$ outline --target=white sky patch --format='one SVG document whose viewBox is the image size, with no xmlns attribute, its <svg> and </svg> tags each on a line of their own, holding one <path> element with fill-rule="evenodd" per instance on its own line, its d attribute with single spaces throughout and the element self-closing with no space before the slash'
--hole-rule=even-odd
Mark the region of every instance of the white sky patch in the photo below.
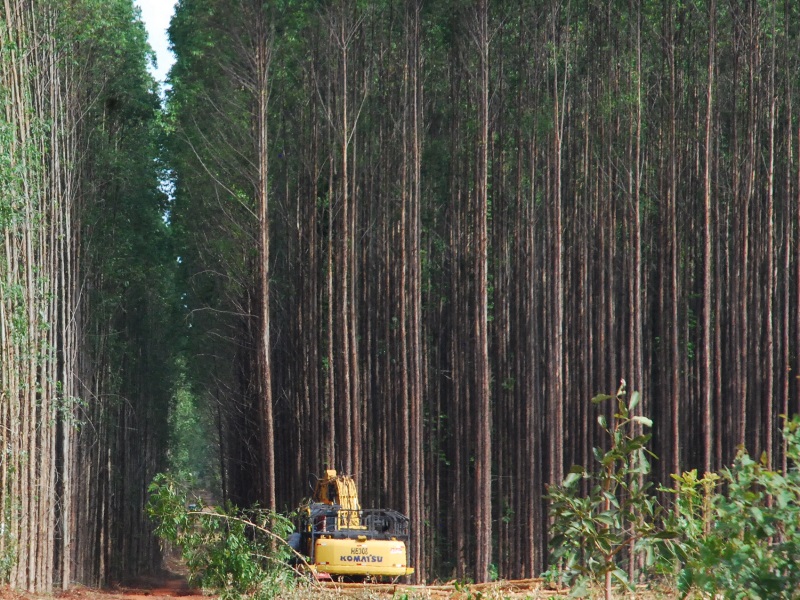
<svg viewBox="0 0 800 600">
<path fill-rule="evenodd" d="M 156 54 L 157 68 L 150 65 L 151 74 L 163 85 L 167 74 L 174 61 L 174 56 L 169 49 L 167 29 L 175 8 L 176 0 L 134 0 L 134 4 L 141 9 L 141 17 L 147 31 L 150 45 Z"/>
<path fill-rule="evenodd" d="M 149 43 L 156 55 L 156 65 L 150 64 L 148 66 L 151 73 L 161 86 L 163 103 L 166 77 L 175 60 L 173 53 L 169 50 L 168 28 L 178 0 L 134 0 L 134 5 L 141 10 L 141 19 L 145 26 Z M 168 197 L 170 207 L 173 201 L 175 185 L 171 173 L 165 173 L 166 178 L 160 182 L 160 190 Z M 165 223 L 169 225 L 170 217 L 170 208 L 166 208 L 162 217 Z"/>
</svg>

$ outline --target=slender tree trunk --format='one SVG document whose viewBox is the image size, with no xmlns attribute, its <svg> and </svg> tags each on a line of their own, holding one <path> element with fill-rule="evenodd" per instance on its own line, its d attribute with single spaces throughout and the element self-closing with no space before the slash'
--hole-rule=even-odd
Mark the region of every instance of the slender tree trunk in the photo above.
<svg viewBox="0 0 800 600">
<path fill-rule="evenodd" d="M 492 555 L 492 533 L 491 422 L 490 374 L 488 340 L 488 223 L 489 200 L 488 196 L 489 104 L 489 50 L 490 36 L 488 28 L 488 0 L 478 0 L 477 8 L 478 14 L 479 72 L 479 132 L 476 192 L 475 255 L 476 300 L 475 305 L 475 333 L 476 353 L 475 357 L 477 441 L 475 471 L 476 499 L 476 544 L 477 550 L 476 581 L 488 581 Z"/>
<path fill-rule="evenodd" d="M 424 486 L 423 441 L 423 344 L 422 331 L 421 264 L 420 249 L 421 245 L 422 163 L 422 146 L 421 133 L 423 125 L 421 63 L 421 3 L 417 0 L 410 0 L 407 9 L 407 18 L 409 54 L 409 80 L 410 102 L 408 108 L 411 120 L 409 138 L 410 167 L 407 241 L 408 273 L 409 364 L 410 444 L 410 462 L 412 466 L 409 513 L 413 534 L 410 553 L 412 564 L 416 565 L 415 581 L 422 582 L 428 579 L 423 558 L 423 544 L 425 516 Z"/>
<path fill-rule="evenodd" d="M 681 385 L 680 375 L 681 371 L 680 355 L 678 290 L 679 266 L 678 255 L 680 251 L 677 230 L 678 158 L 677 115 L 676 46 L 672 24 L 674 17 L 670 8 L 668 17 L 670 21 L 668 46 L 670 86 L 669 145 L 669 170 L 667 212 L 669 271 L 669 296 L 668 300 L 669 312 L 669 348 L 671 376 L 669 393 L 671 412 L 671 446 L 673 458 L 671 468 L 672 473 L 681 473 L 680 423 Z"/>
<path fill-rule="evenodd" d="M 551 295 L 550 299 L 551 321 L 550 337 L 551 347 L 548 403 L 549 401 L 550 459 L 549 481 L 551 485 L 560 485 L 563 479 L 564 457 L 564 345 L 563 341 L 564 323 L 564 300 L 563 261 L 564 249 L 562 211 L 562 140 L 564 112 L 565 108 L 562 104 L 562 97 L 565 97 L 566 74 L 562 82 L 559 71 L 560 57 L 554 53 L 553 60 L 554 69 L 553 82 L 553 145 L 551 216 Z M 560 39 L 561 34 L 559 22 L 560 12 L 564 7 L 559 2 L 554 10 L 552 26 L 552 40 L 554 52 L 563 47 L 569 50 L 569 40 L 563 43 Z M 569 62 L 568 55 L 565 64 Z"/>
<path fill-rule="evenodd" d="M 767 225 L 766 256 L 766 280 L 765 301 L 766 305 L 765 358 L 765 388 L 764 392 L 765 446 L 768 468 L 772 469 L 774 458 L 774 395 L 775 391 L 774 372 L 774 316 L 776 291 L 775 286 L 775 229 L 774 186 L 775 158 L 775 137 L 777 96 L 775 80 L 776 74 L 776 45 L 775 8 L 773 4 L 771 19 L 772 23 L 768 91 L 770 100 L 769 111 L 768 148 L 766 227 Z"/>
<path fill-rule="evenodd" d="M 704 240 L 703 263 L 703 290 L 702 329 L 703 340 L 701 381 L 702 389 L 703 423 L 703 462 L 705 472 L 711 472 L 713 463 L 714 418 L 713 408 L 712 333 L 712 319 L 713 287 L 712 282 L 713 248 L 712 232 L 713 218 L 711 194 L 711 149 L 712 115 L 715 63 L 716 27 L 716 0 L 711 0 L 709 11 L 708 61 L 706 95 L 704 187 L 704 217 L 703 222 Z"/>
<path fill-rule="evenodd" d="M 267 507 L 274 510 L 276 506 L 275 475 L 275 449 L 272 384 L 270 328 L 269 233 L 269 154 L 268 121 L 269 99 L 269 69 L 271 57 L 271 44 L 266 17 L 262 8 L 256 6 L 255 61 L 256 123 L 258 171 L 257 182 L 258 232 L 259 262 L 258 269 L 260 302 L 259 347 L 259 402 L 261 406 L 262 448 L 263 471 L 261 495 Z"/>
</svg>

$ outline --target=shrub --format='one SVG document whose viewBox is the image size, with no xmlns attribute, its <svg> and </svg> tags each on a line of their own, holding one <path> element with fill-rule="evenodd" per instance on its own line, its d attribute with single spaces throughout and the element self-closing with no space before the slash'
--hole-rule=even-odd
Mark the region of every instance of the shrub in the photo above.
<svg viewBox="0 0 800 600">
<path fill-rule="evenodd" d="M 676 547 L 681 566 L 677 584 L 684 595 L 696 590 L 714 597 L 720 595 L 726 598 L 800 598 L 800 420 L 796 417 L 787 421 L 783 432 L 788 466 L 786 475 L 769 469 L 765 455 L 754 461 L 744 449 L 740 451 L 731 467 L 723 470 L 720 475 L 706 474 L 703 479 L 697 479 L 696 472 L 685 473 L 676 479 L 679 483 L 676 502 L 675 529 L 682 534 Z M 722 482 L 722 492 L 715 491 L 717 482 Z"/>
<path fill-rule="evenodd" d="M 551 566 L 547 575 L 565 584 L 573 584 L 573 595 L 585 595 L 587 582 L 603 583 L 607 599 L 611 596 L 612 579 L 631 588 L 633 583 L 622 565 L 623 554 L 627 553 L 630 566 L 640 557 L 646 568 L 653 565 L 657 555 L 657 546 L 672 536 L 655 527 L 661 509 L 647 476 L 650 472 L 649 457 L 655 456 L 646 448 L 651 436 L 639 431 L 653 424 L 647 417 L 632 414 L 639 404 L 640 394 L 633 392 L 627 403 L 624 379 L 615 396 L 601 395 L 591 400 L 596 404 L 616 400 L 617 407 L 610 424 L 603 415 L 597 420 L 610 439 L 609 449 L 594 448 L 594 456 L 600 468 L 592 473 L 579 466 L 573 466 L 562 485 L 549 488 L 547 497 L 550 501 L 551 533 Z M 579 484 L 582 480 L 588 481 L 589 493 L 585 496 L 580 495 Z"/>
<path fill-rule="evenodd" d="M 158 474 L 149 488 L 151 494 L 148 504 L 148 512 L 157 523 L 156 534 L 162 539 L 179 547 L 190 573 L 190 581 L 227 598 L 253 597 L 268 598 L 278 596 L 294 583 L 293 571 L 289 564 L 291 550 L 284 540 L 293 527 L 288 519 L 274 512 L 255 509 L 244 511 L 231 507 L 224 509 L 205 506 L 199 498 L 188 505 L 186 487 L 170 475 Z"/>
</svg>

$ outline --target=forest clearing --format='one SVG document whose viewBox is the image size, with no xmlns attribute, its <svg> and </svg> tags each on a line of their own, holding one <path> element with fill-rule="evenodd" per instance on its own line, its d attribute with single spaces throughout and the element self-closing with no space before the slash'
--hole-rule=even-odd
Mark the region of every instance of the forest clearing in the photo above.
<svg viewBox="0 0 800 600">
<path fill-rule="evenodd" d="M 783 0 L 179 0 L 168 30 L 175 61 L 162 88 L 147 71 L 152 54 L 134 0 L 2 0 L 0 27 L 0 583 L 38 595 L 101 588 L 158 573 L 165 538 L 183 545 L 187 567 L 222 596 L 270 596 L 291 590 L 289 540 L 316 483 L 331 469 L 353 478 L 363 507 L 397 512 L 403 534 L 381 530 L 384 553 L 362 555 L 407 573 L 411 584 L 546 580 L 574 590 L 659 587 L 710 596 L 792 598 L 800 587 L 800 218 L 800 2 Z M 319 537 L 340 564 L 360 562 L 333 542 L 367 536 L 360 521 Z"/>
</svg>

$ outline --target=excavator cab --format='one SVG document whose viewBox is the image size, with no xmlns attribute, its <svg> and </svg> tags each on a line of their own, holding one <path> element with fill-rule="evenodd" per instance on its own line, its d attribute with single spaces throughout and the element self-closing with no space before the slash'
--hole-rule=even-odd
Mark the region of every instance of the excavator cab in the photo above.
<svg viewBox="0 0 800 600">
<path fill-rule="evenodd" d="M 361 509 L 354 480 L 351 476 L 340 475 L 334 470 L 327 470 L 324 477 L 318 479 L 312 500 L 300 507 L 296 532 L 289 541 L 296 550 L 307 557 L 307 566 L 318 579 L 346 579 L 350 580 L 379 579 L 393 579 L 409 575 L 415 570 L 408 566 L 409 519 L 396 511 L 385 509 Z"/>
</svg>

